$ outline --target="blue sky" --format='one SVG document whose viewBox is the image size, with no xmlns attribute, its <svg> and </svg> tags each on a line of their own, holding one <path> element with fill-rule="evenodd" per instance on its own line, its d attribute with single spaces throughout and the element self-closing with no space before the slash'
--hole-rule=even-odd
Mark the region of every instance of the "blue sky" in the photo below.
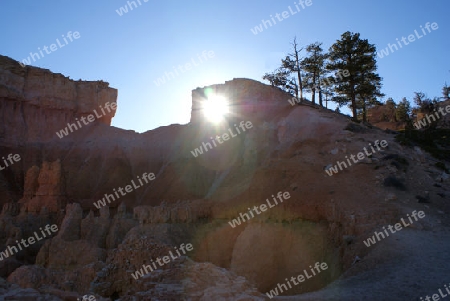
<svg viewBox="0 0 450 301">
<path fill-rule="evenodd" d="M 382 93 L 398 102 L 403 96 L 412 101 L 413 91 L 423 91 L 430 97 L 439 96 L 444 82 L 450 83 L 450 62 L 448 58 L 450 20 L 448 16 L 450 2 L 446 0 L 427 1 L 393 0 L 311 0 L 313 4 L 302 9 L 297 0 L 193 1 L 175 1 L 135 0 L 137 6 L 120 16 L 116 11 L 128 4 L 126 0 L 92 1 L 83 0 L 69 1 L 2 0 L 0 5 L 2 16 L 0 23 L 1 38 L 0 53 L 20 61 L 44 46 L 48 47 L 58 39 L 63 44 L 62 35 L 76 31 L 80 33 L 79 38 L 30 64 L 79 80 L 104 80 L 118 90 L 118 110 L 111 125 L 140 132 L 171 124 L 184 124 L 190 121 L 191 89 L 243 77 L 262 81 L 262 75 L 278 67 L 280 59 L 290 50 L 290 43 L 295 35 L 301 46 L 320 41 L 326 50 L 346 31 L 358 32 L 379 50 L 395 43 L 397 38 L 406 37 L 416 30 L 421 34 L 421 26 L 428 22 L 437 22 L 439 28 L 383 58 L 378 60 L 378 71 L 383 80 Z M 289 10 L 289 5 L 295 11 L 295 3 L 300 7 L 300 11 L 256 35 L 250 30 L 277 13 Z M 179 65 L 193 61 L 197 64 L 158 86 L 154 82 Z M 197 57 L 211 50 L 214 56 L 200 62 Z"/>
</svg>

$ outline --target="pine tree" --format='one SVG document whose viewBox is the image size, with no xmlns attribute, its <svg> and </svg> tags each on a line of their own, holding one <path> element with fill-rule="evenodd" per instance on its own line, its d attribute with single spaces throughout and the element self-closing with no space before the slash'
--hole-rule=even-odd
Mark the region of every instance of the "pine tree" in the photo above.
<svg viewBox="0 0 450 301">
<path fill-rule="evenodd" d="M 387 112 L 384 116 L 384 121 L 392 122 L 393 121 L 397 121 L 396 116 L 396 112 L 397 106 L 393 98 L 390 97 L 386 100 L 385 105 L 385 111 Z"/>
<path fill-rule="evenodd" d="M 376 48 L 366 40 L 362 40 L 359 33 L 352 33 L 347 31 L 342 35 L 340 40 L 336 41 L 329 49 L 329 58 L 330 62 L 327 65 L 327 69 L 331 71 L 348 70 L 350 75 L 342 79 L 335 87 L 335 92 L 339 95 L 333 99 L 338 102 L 339 106 L 349 104 L 352 110 L 353 119 L 357 121 L 357 112 L 358 108 L 363 109 L 363 117 L 367 108 L 367 104 L 373 103 L 380 94 L 381 78 L 375 73 L 376 69 Z"/>
<path fill-rule="evenodd" d="M 416 104 L 418 111 L 422 113 L 429 113 L 433 111 L 437 102 L 436 100 L 432 100 L 427 97 L 425 93 L 421 92 L 414 92 L 415 95 L 413 99 L 415 104 Z"/>
<path fill-rule="evenodd" d="M 321 94 L 320 83 L 320 79 L 325 75 L 326 71 L 324 65 L 327 55 L 323 53 L 323 49 L 321 47 L 322 43 L 316 42 L 311 44 L 306 47 L 306 51 L 308 56 L 303 59 L 301 63 L 302 68 L 307 74 L 307 79 L 308 87 L 311 92 L 311 100 L 315 105 L 315 95 L 317 89 L 319 92 L 319 102 L 320 106 L 323 106 Z"/>
<path fill-rule="evenodd" d="M 319 102 L 322 97 L 322 93 L 325 97 L 325 107 L 328 108 L 328 103 L 329 99 L 331 101 L 335 95 L 334 93 L 334 89 L 330 86 L 325 85 L 321 85 L 319 88 Z"/>
<path fill-rule="evenodd" d="M 442 89 L 442 93 L 443 97 L 441 98 L 445 101 L 448 100 L 450 100 L 450 87 L 446 85 L 448 84 L 446 82 L 444 86 Z"/>
<path fill-rule="evenodd" d="M 398 104 L 395 113 L 396 111 L 396 117 L 397 121 L 406 122 L 407 122 L 410 120 L 411 108 L 409 101 L 404 97 L 400 103 Z"/>
<path fill-rule="evenodd" d="M 381 79 L 378 75 L 373 72 L 367 70 L 377 70 L 371 65 L 376 62 L 374 61 L 368 64 L 361 72 L 361 82 L 357 86 L 356 90 L 357 98 L 357 104 L 358 108 L 362 110 L 362 118 L 363 122 L 367 122 L 367 110 L 372 107 L 378 104 L 377 97 L 381 97 L 385 95 L 380 92 L 381 86 Z"/>
<path fill-rule="evenodd" d="M 266 73 L 262 78 L 265 80 L 269 81 L 269 83 L 273 86 L 277 87 L 291 94 L 292 95 L 296 95 L 298 98 L 297 91 L 297 84 L 295 78 L 292 77 L 290 71 L 282 67 L 281 67 L 270 73 Z"/>
</svg>

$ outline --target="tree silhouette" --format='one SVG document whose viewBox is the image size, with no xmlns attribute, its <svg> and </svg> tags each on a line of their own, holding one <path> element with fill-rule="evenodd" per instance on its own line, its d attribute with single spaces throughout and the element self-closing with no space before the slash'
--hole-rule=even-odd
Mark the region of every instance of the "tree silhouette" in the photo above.
<svg viewBox="0 0 450 301">
<path fill-rule="evenodd" d="M 303 69 L 307 74 L 307 86 L 311 92 L 311 99 L 312 103 L 315 103 L 315 99 L 316 89 L 318 88 L 319 92 L 321 93 L 320 84 L 320 80 L 326 72 L 324 65 L 325 60 L 327 55 L 323 53 L 323 49 L 321 47 L 322 43 L 316 42 L 311 44 L 306 47 L 306 51 L 308 55 L 301 61 L 301 65 Z M 319 95 L 319 105 L 323 106 L 321 94 Z"/>
<path fill-rule="evenodd" d="M 298 84 L 297 89 L 296 98 L 300 97 L 300 100 L 303 100 L 303 84 L 301 70 L 301 63 L 300 52 L 304 49 L 302 48 L 297 48 L 299 47 L 296 40 L 296 37 L 294 37 L 294 41 L 291 44 L 293 51 L 293 52 L 288 54 L 284 60 L 282 60 L 282 67 L 288 70 L 292 73 L 296 73 L 297 79 L 296 83 Z"/>
<path fill-rule="evenodd" d="M 406 122 L 407 122 L 410 120 L 411 108 L 409 101 L 404 97 L 401 102 L 397 105 L 396 112 L 396 117 L 397 121 Z"/>
<path fill-rule="evenodd" d="M 335 87 L 335 92 L 339 95 L 333 99 L 341 106 L 348 104 L 352 108 L 353 119 L 357 121 L 357 108 L 363 109 L 363 118 L 368 103 L 375 101 L 380 94 L 379 90 L 381 86 L 381 78 L 375 73 L 376 69 L 376 48 L 366 40 L 360 39 L 360 34 L 347 31 L 342 35 L 340 40 L 336 41 L 329 49 L 329 62 L 326 68 L 331 71 L 348 70 L 350 75 L 342 79 Z"/>
</svg>

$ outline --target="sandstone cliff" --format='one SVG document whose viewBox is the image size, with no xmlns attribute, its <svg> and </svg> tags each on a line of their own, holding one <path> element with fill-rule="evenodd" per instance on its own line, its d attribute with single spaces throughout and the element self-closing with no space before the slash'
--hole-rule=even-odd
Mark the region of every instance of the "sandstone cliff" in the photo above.
<svg viewBox="0 0 450 301">
<path fill-rule="evenodd" d="M 7 57 L 0 55 L 0 100 L 2 104 L 0 113 L 3 117 L 3 126 L 0 130 L 0 136 L 4 145 L 17 145 L 24 142 L 31 142 L 42 143 L 56 138 L 55 132 L 65 127 L 67 123 L 73 123 L 78 118 L 89 115 L 95 110 L 101 112 L 99 107 L 108 103 L 116 103 L 117 95 L 117 90 L 109 87 L 108 82 L 98 81 L 75 81 L 60 74 L 55 74 L 46 69 L 29 66 L 21 67 L 19 63 Z M 109 125 L 116 111 L 106 112 L 96 121 Z"/>
</svg>

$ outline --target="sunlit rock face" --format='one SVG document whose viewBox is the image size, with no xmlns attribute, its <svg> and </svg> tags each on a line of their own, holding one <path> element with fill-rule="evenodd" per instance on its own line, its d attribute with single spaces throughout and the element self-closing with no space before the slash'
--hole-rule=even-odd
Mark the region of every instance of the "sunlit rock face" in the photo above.
<svg viewBox="0 0 450 301">
<path fill-rule="evenodd" d="M 17 62 L 7 57 L 0 55 L 0 103 L 1 101 L 0 113 L 3 117 L 3 125 L 0 129 L 0 137 L 6 138 L 6 142 L 13 144 L 24 142 L 44 142 L 55 138 L 55 132 L 61 130 L 69 123 L 73 123 L 82 117 L 91 114 L 96 110 L 98 115 L 93 123 L 98 122 L 109 125 L 115 114 L 115 110 L 105 110 L 105 103 L 116 103 L 117 97 L 117 90 L 109 87 L 108 82 L 98 81 L 75 81 L 60 74 L 55 74 L 48 70 L 30 66 L 23 67 Z"/>
<path fill-rule="evenodd" d="M 228 100 L 229 106 L 229 112 L 225 117 L 227 123 L 231 124 L 249 119 L 256 120 L 269 117 L 268 114 L 273 114 L 272 108 L 282 103 L 285 108 L 288 99 L 292 97 L 288 94 L 275 87 L 271 87 L 254 80 L 241 78 L 237 78 L 230 81 L 227 81 L 223 84 L 212 85 L 204 88 L 198 88 L 192 91 L 192 107 L 190 123 L 198 123 L 209 124 L 204 115 L 203 108 L 203 103 L 207 100 L 210 95 L 219 95 L 223 96 Z M 287 101 L 284 104 L 283 100 Z"/>
</svg>

